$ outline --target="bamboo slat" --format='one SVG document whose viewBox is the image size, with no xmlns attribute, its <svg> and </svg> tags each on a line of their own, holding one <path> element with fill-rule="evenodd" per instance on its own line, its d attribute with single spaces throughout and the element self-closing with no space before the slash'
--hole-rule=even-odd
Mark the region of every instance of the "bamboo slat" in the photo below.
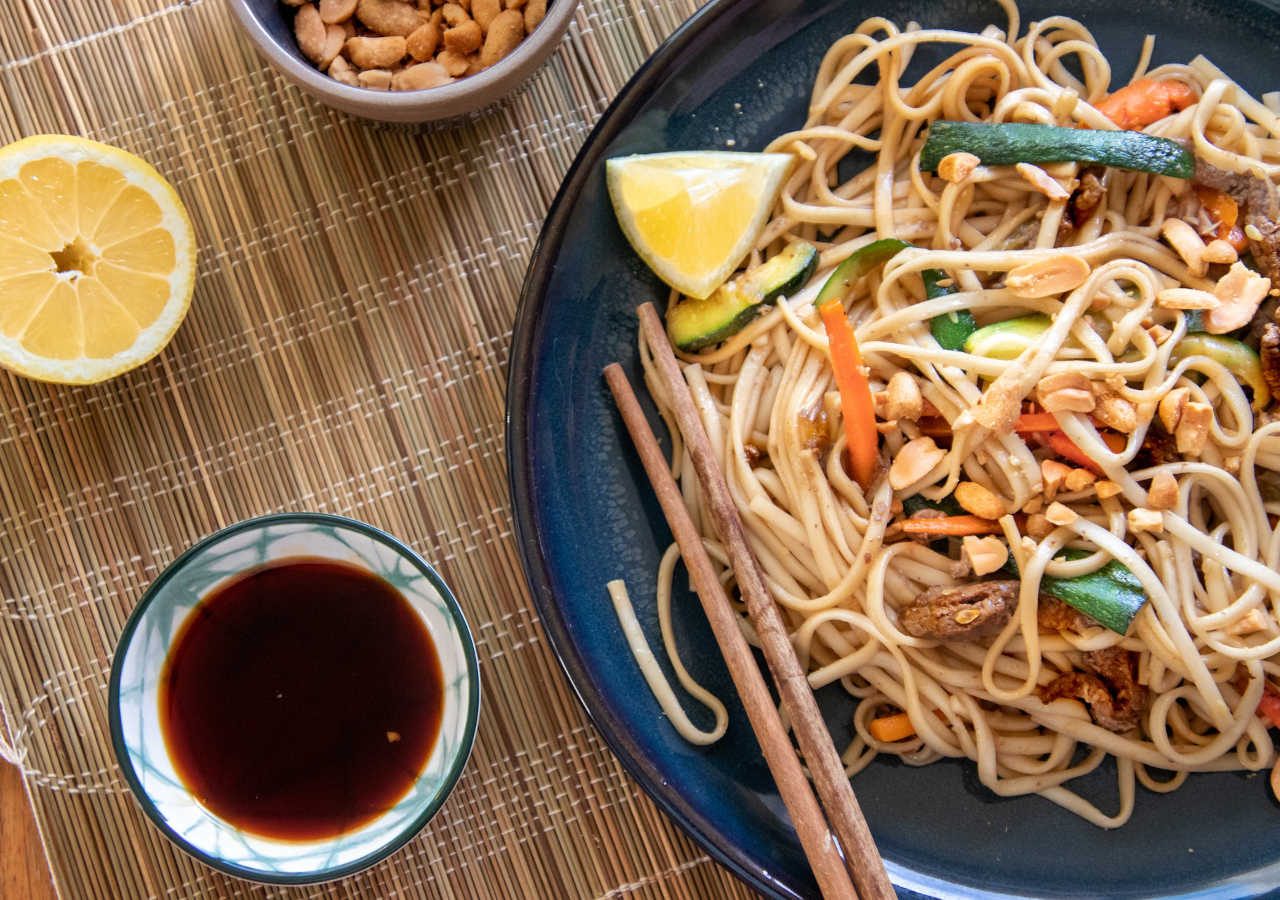
<svg viewBox="0 0 1280 900">
<path fill-rule="evenodd" d="M 362 897 L 746 897 L 747 891 L 672 827 L 624 774 L 573 700 L 533 614 L 514 545 L 502 453 L 505 369 L 518 289 L 541 221 L 569 162 L 608 101 L 659 41 L 695 10 L 696 0 L 583 0 L 560 51 L 512 101 L 465 125 L 421 132 L 370 127 L 321 107 L 267 69 L 238 32 L 225 5 L 214 0 L 118 0 L 71 4 L 47 0 L 0 0 L 0 141 L 46 132 L 77 133 L 124 147 L 148 159 L 173 182 L 194 217 L 201 271 L 192 311 L 168 351 L 151 363 L 106 385 L 72 390 L 0 375 L 0 733 L 18 749 L 58 889 L 67 898 L 311 895 Z M 485 696 L 478 740 L 468 770 L 446 806 L 421 836 L 387 862 L 336 886 L 282 893 L 231 880 L 187 858 L 151 827 L 126 791 L 109 745 L 106 700 L 110 656 L 124 621 L 146 586 L 170 560 L 202 535 L 247 516 L 297 508 L 337 512 L 371 522 L 403 538 L 439 567 L 465 606 L 480 646 Z"/>
</svg>

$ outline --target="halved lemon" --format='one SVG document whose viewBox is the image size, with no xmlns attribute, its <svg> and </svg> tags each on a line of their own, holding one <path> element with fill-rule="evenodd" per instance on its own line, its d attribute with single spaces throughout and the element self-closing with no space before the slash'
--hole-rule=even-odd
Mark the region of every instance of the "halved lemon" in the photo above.
<svg viewBox="0 0 1280 900">
<path fill-rule="evenodd" d="M 182 202 L 167 181 L 145 161 L 120 149 L 74 136 L 40 134 L 0 148 L 0 364 L 29 378 L 71 384 L 100 382 L 142 364 L 165 348 L 188 310 L 195 277 L 195 245 L 192 227 Z"/>
<path fill-rule="evenodd" d="M 733 273 L 753 246 L 765 224 L 794 158 L 789 155 L 709 151 L 640 155 L 611 159 L 606 162 L 607 185 L 618 222 L 633 248 L 661 279 L 679 292 L 699 299 L 707 297 Z"/>
</svg>

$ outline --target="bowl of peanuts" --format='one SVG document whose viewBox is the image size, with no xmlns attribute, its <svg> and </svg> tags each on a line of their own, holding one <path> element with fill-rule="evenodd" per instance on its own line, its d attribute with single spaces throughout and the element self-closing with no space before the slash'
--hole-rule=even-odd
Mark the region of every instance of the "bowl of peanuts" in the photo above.
<svg viewBox="0 0 1280 900">
<path fill-rule="evenodd" d="M 556 48 L 573 15 L 577 0 L 230 0 L 233 12 L 260 53 L 285 77 L 324 104 L 356 116 L 388 122 L 417 123 L 461 117 L 494 103 L 522 84 Z"/>
</svg>

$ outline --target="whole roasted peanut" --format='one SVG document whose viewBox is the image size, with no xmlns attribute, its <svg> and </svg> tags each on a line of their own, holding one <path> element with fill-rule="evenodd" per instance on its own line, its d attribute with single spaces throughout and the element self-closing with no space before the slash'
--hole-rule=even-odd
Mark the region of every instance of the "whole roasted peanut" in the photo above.
<svg viewBox="0 0 1280 900">
<path fill-rule="evenodd" d="M 332 60 L 327 71 L 330 76 L 339 82 L 351 86 L 360 86 L 357 73 L 343 56 L 339 55 Z"/>
<path fill-rule="evenodd" d="M 926 476 L 936 466 L 942 462 L 946 455 L 946 451 L 938 447 L 932 438 L 923 436 L 912 440 L 902 447 L 891 464 L 888 477 L 891 487 L 895 490 L 900 490 L 913 484 Z"/>
<path fill-rule="evenodd" d="M 472 20 L 468 20 L 443 32 L 443 43 L 447 49 L 463 56 L 480 49 L 484 41 L 484 36 L 480 26 Z"/>
<path fill-rule="evenodd" d="M 505 9 L 518 10 L 523 8 L 526 4 L 527 0 L 505 0 Z"/>
<path fill-rule="evenodd" d="M 389 70 L 383 69 L 369 69 L 359 73 L 358 78 L 359 85 L 368 89 L 381 90 L 389 90 L 392 84 L 393 76 Z"/>
<path fill-rule="evenodd" d="M 440 42 L 440 29 L 431 22 L 423 25 L 410 34 L 407 39 L 407 52 L 416 60 L 420 62 L 431 59 L 435 54 Z"/>
<path fill-rule="evenodd" d="M 1072 290 L 1084 283 L 1091 271 L 1091 267 L 1082 257 L 1071 254 L 1060 254 L 1020 265 L 1009 271 L 1006 277 L 1006 287 L 1017 296 L 1027 298 L 1041 298 Z"/>
<path fill-rule="evenodd" d="M 417 12 L 413 6 L 401 0 L 358 0 L 356 16 L 366 27 L 379 34 L 389 36 L 393 35 L 406 36 L 410 34 L 420 26 L 421 22 Z"/>
<path fill-rule="evenodd" d="M 424 89 L 450 83 L 454 80 L 442 66 L 434 62 L 426 62 L 410 66 L 394 74 L 391 83 L 392 89 L 399 91 Z"/>
<path fill-rule="evenodd" d="M 436 62 L 452 77 L 458 77 L 464 75 L 468 68 L 468 57 L 447 49 L 440 52 L 436 58 Z"/>
<path fill-rule="evenodd" d="M 330 24 L 325 26 L 326 36 L 321 56 L 315 63 L 322 69 L 328 67 L 333 60 L 340 54 L 347 38 L 344 29 L 338 25 Z"/>
<path fill-rule="evenodd" d="M 524 36 L 524 21 L 522 13 L 514 9 L 508 9 L 496 16 L 491 23 L 480 54 L 480 62 L 483 67 L 488 68 L 507 56 L 520 42 Z"/>
<path fill-rule="evenodd" d="M 441 14 L 446 25 L 450 27 L 455 27 L 472 20 L 470 16 L 462 6 L 454 2 L 444 3 L 440 10 Z"/>
<path fill-rule="evenodd" d="M 319 9 L 321 20 L 327 24 L 339 24 L 349 19 L 354 15 L 358 0 L 320 0 Z"/>
<path fill-rule="evenodd" d="M 479 53 L 473 53 L 467 57 L 468 67 L 465 73 L 466 76 L 477 74 L 484 69 L 480 62 L 480 57 Z"/>
<path fill-rule="evenodd" d="M 531 33 L 536 26 L 541 22 L 545 15 L 546 9 L 546 0 L 528 0 L 524 10 L 524 23 L 526 33 Z"/>
<path fill-rule="evenodd" d="M 309 4 L 299 8 L 294 21 L 295 36 L 300 50 L 312 63 L 319 65 L 324 53 L 327 39 L 326 28 L 316 7 Z"/>
<path fill-rule="evenodd" d="M 474 20 L 483 30 L 487 31 L 492 21 L 502 11 L 501 0 L 473 0 L 471 14 Z"/>
<path fill-rule="evenodd" d="M 400 36 L 373 37 L 365 36 L 358 36 L 347 40 L 345 47 L 345 53 L 349 60 L 361 69 L 380 69 L 392 66 L 399 62 L 406 53 L 406 39 Z"/>
</svg>

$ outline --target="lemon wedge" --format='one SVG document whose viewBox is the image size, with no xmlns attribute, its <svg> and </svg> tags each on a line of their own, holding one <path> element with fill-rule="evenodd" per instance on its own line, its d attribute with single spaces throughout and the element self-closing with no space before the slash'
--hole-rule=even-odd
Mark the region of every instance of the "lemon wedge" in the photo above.
<svg viewBox="0 0 1280 900">
<path fill-rule="evenodd" d="M 681 293 L 699 299 L 707 297 L 735 271 L 759 237 L 793 161 L 791 155 L 706 151 L 627 156 L 606 161 L 607 185 L 617 219 L 632 247 L 663 281 Z"/>
<path fill-rule="evenodd" d="M 71 384 L 97 383 L 142 364 L 165 348 L 188 310 L 195 277 L 195 246 L 193 230 L 183 204 L 169 183 L 145 161 L 117 148 L 71 135 L 38 135 L 0 148 L 0 365 L 33 379 Z"/>
</svg>

